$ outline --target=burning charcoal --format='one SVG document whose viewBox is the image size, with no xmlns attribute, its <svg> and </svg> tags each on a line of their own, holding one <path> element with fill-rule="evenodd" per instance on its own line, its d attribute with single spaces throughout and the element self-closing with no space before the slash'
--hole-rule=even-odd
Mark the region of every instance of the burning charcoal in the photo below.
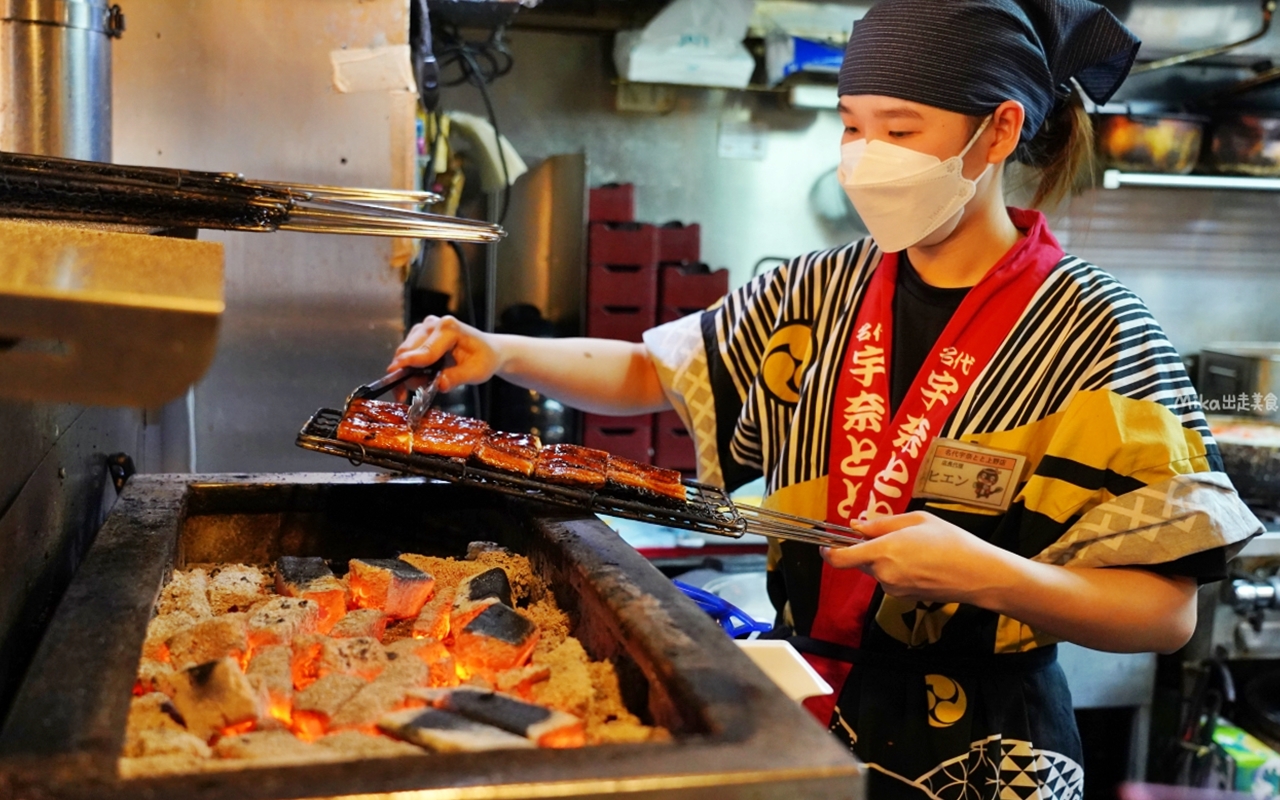
<svg viewBox="0 0 1280 800">
<path fill-rule="evenodd" d="M 314 601 L 289 597 L 277 597 L 256 608 L 249 616 L 247 625 L 250 647 L 257 648 L 290 643 L 295 638 L 317 632 L 321 614 L 320 607 Z"/>
<path fill-rule="evenodd" d="M 174 572 L 161 591 L 157 606 L 157 612 L 160 616 L 179 613 L 194 617 L 197 621 L 212 617 L 213 613 L 208 598 L 209 576 L 205 570 L 197 568 L 191 570 Z"/>
<path fill-rule="evenodd" d="M 318 680 L 296 695 L 292 717 L 294 730 L 302 737 L 311 740 L 323 735 L 329 729 L 332 718 L 347 701 L 367 684 L 363 679 L 353 675 L 332 673 Z"/>
<path fill-rule="evenodd" d="M 213 749 L 214 755 L 221 759 L 251 760 L 288 763 L 293 762 L 308 762 L 323 759 L 326 753 L 317 753 L 308 742 L 299 739 L 287 731 L 256 731 L 222 738 L 215 745 Z"/>
<path fill-rule="evenodd" d="M 483 541 L 473 541 L 468 544 L 466 556 L 466 560 L 476 560 L 482 556 L 489 553 L 504 555 L 508 555 L 510 551 L 495 542 Z"/>
<path fill-rule="evenodd" d="M 166 682 L 165 691 L 171 697 L 173 705 L 184 720 L 189 731 L 206 741 L 215 735 L 236 727 L 257 722 L 262 716 L 262 699 L 233 658 L 224 658 L 195 666 L 171 674 Z"/>
<path fill-rule="evenodd" d="M 455 594 L 450 611 L 447 629 L 450 633 L 461 630 L 477 617 L 491 606 L 502 604 L 496 597 L 488 597 L 475 601 L 468 601 Z"/>
<path fill-rule="evenodd" d="M 185 756 L 191 758 L 209 758 L 212 754 L 208 745 L 198 737 L 180 728 L 161 728 L 140 730 L 128 736 L 122 754 L 127 758 L 138 758 L 164 756 Z"/>
<path fill-rule="evenodd" d="M 153 692 L 132 698 L 125 731 L 130 734 L 144 730 L 168 729 L 173 730 L 186 730 L 179 720 L 178 712 L 172 705 L 170 698 L 162 692 Z"/>
<path fill-rule="evenodd" d="M 388 714 L 378 721 L 379 728 L 396 737 L 439 752 L 473 752 L 508 749 L 527 749 L 535 747 L 530 740 L 440 709 L 409 709 Z"/>
<path fill-rule="evenodd" d="M 465 579 L 459 584 L 455 594 L 449 622 L 449 630 L 461 630 L 491 605 L 498 603 L 513 607 L 511 586 L 506 572 L 500 568 L 493 568 Z"/>
<path fill-rule="evenodd" d="M 413 443 L 407 417 L 408 406 L 399 404 L 370 400 L 354 400 L 348 407 L 336 433 L 338 439 L 370 447 L 406 454 L 412 453 Z"/>
<path fill-rule="evenodd" d="M 277 593 L 283 596 L 307 599 L 316 603 L 320 608 L 319 632 L 326 633 L 346 614 L 348 589 L 343 581 L 335 577 L 322 558 L 309 558 L 285 556 L 277 560 L 275 585 Z"/>
<path fill-rule="evenodd" d="M 420 422 L 413 429 L 413 454 L 434 455 L 450 458 L 466 459 L 471 456 L 489 429 L 488 424 L 480 420 L 456 415 L 431 407 Z"/>
<path fill-rule="evenodd" d="M 513 608 L 512 591 L 511 584 L 505 571 L 500 568 L 492 568 L 461 583 L 458 588 L 457 597 L 466 601 L 475 602 L 491 597 L 495 598 L 504 605 Z"/>
<path fill-rule="evenodd" d="M 461 681 L 453 654 L 440 642 L 430 639 L 417 640 L 420 646 L 416 652 L 419 658 L 429 666 L 428 685 L 437 688 L 457 686 Z"/>
<path fill-rule="evenodd" d="M 598 489 L 604 487 L 606 480 L 606 472 L 609 455 L 607 452 L 570 444 L 559 444 L 546 447 L 540 452 L 533 476 L 551 483 L 563 484 L 592 489 Z"/>
<path fill-rule="evenodd" d="M 269 578 L 263 571 L 255 567 L 237 564 L 224 566 L 213 575 L 209 581 L 208 598 L 212 612 L 216 615 L 246 611 L 255 604 L 266 598 Z"/>
<path fill-rule="evenodd" d="M 333 733 L 316 740 L 314 743 L 317 748 L 328 748 L 345 759 L 354 758 L 372 758 L 395 757 L 411 755 L 423 755 L 422 749 L 414 745 L 393 739 L 383 735 L 369 735 L 363 732 L 350 730 Z"/>
<path fill-rule="evenodd" d="M 544 664 L 530 664 L 530 665 L 501 672 L 494 676 L 494 687 L 499 691 L 524 697 L 528 696 L 535 685 L 549 680 L 551 672 L 550 667 Z"/>
<path fill-rule="evenodd" d="M 376 678 L 386 666 L 387 660 L 382 645 L 375 639 L 368 637 L 360 637 L 348 639 L 334 639 L 322 636 L 309 636 L 294 640 L 292 668 L 294 686 L 298 689 L 304 689 L 319 678 L 332 673 L 354 675 L 368 681 Z"/>
<path fill-rule="evenodd" d="M 391 679 L 384 674 L 376 680 L 363 686 L 348 700 L 342 706 L 330 721 L 330 730 L 363 730 L 370 733 L 376 732 L 376 726 L 379 720 L 388 713 L 404 708 L 408 694 L 412 689 L 417 688 L 417 683 Z M 422 674 L 425 679 L 426 669 L 424 664 Z"/>
<path fill-rule="evenodd" d="M 143 659 L 153 659 L 164 662 L 170 661 L 170 656 L 167 640 L 182 631 L 193 627 L 200 621 L 188 614 L 181 612 L 175 612 L 158 616 L 152 619 L 148 625 L 142 652 Z"/>
<path fill-rule="evenodd" d="M 435 581 L 432 576 L 406 562 L 395 559 L 354 559 L 349 562 L 348 578 L 354 604 L 361 608 L 379 608 L 392 619 L 406 619 L 415 617 L 434 592 Z"/>
<path fill-rule="evenodd" d="M 608 459 L 606 475 L 608 487 L 628 493 L 637 494 L 643 497 L 655 497 L 670 501 L 686 502 L 687 494 L 678 471 L 657 467 L 612 455 Z"/>
<path fill-rule="evenodd" d="M 376 680 L 381 681 L 385 680 L 396 681 L 414 686 L 424 685 L 428 682 L 429 668 L 427 658 L 431 657 L 431 644 L 410 638 L 399 641 L 385 648 L 388 665 Z"/>
<path fill-rule="evenodd" d="M 173 671 L 169 663 L 144 658 L 140 660 L 135 683 L 135 695 L 139 695 L 157 691 L 166 674 Z"/>
<path fill-rule="evenodd" d="M 474 460 L 487 467 L 528 477 L 533 474 L 541 446 L 538 436 L 531 434 L 499 432 L 490 432 L 480 443 L 473 455 Z"/>
<path fill-rule="evenodd" d="M 292 649 L 287 645 L 274 645 L 255 651 L 249 664 L 246 674 L 254 688 L 267 697 L 267 712 L 270 717 L 288 725 L 291 720 L 293 685 L 291 669 Z"/>
<path fill-rule="evenodd" d="M 426 690 L 420 694 L 433 706 L 459 714 L 471 719 L 531 739 L 542 747 L 580 747 L 585 745 L 585 728 L 583 720 L 563 712 L 551 710 L 507 695 L 462 687 L 448 690 Z"/>
<path fill-rule="evenodd" d="M 433 639 L 440 642 L 448 636 L 450 629 L 450 616 L 455 595 L 453 589 L 440 590 L 423 608 L 414 622 L 412 636 L 416 639 Z"/>
<path fill-rule="evenodd" d="M 454 652 L 466 666 L 491 672 L 499 672 L 520 666 L 527 662 L 538 639 L 538 631 L 535 624 L 511 608 L 495 603 L 486 609 L 462 629 L 454 633 Z"/>
<path fill-rule="evenodd" d="M 381 640 L 388 620 L 385 614 L 380 609 L 357 609 L 346 614 L 327 634 L 333 638 L 345 638 L 368 637 Z"/>
<path fill-rule="evenodd" d="M 231 613 L 209 619 L 176 634 L 167 641 L 170 662 L 175 669 L 184 669 L 228 656 L 240 662 L 248 651 L 247 623 L 249 615 L 244 613 Z"/>
</svg>

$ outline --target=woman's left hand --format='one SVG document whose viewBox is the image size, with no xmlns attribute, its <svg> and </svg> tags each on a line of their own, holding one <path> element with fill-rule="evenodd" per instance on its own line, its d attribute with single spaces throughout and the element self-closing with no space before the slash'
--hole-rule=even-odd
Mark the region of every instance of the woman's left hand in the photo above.
<svg viewBox="0 0 1280 800">
<path fill-rule="evenodd" d="M 858 568 L 877 580 L 888 595 L 907 601 L 936 602 L 971 602 L 977 594 L 999 581 L 1005 552 L 962 529 L 929 513 L 918 511 L 855 524 L 855 530 L 870 537 L 870 541 L 845 548 L 822 548 L 823 558 L 835 568 Z"/>
</svg>

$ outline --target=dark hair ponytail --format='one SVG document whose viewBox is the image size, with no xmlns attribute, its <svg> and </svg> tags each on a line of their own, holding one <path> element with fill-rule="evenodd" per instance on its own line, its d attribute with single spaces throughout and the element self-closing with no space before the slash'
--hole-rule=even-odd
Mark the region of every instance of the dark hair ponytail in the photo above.
<svg viewBox="0 0 1280 800">
<path fill-rule="evenodd" d="M 1040 177 L 1032 202 L 1035 207 L 1054 206 L 1072 193 L 1078 175 L 1083 171 L 1092 174 L 1094 155 L 1093 125 L 1078 91 L 1073 88 L 1069 98 L 1047 117 L 1041 129 L 1033 139 L 1020 143 L 1014 154 L 1014 160 L 1038 170 Z"/>
</svg>

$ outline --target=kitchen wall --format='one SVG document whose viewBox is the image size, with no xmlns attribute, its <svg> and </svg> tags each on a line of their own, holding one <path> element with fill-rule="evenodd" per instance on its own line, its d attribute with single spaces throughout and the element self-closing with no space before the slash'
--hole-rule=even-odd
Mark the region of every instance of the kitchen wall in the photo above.
<svg viewBox="0 0 1280 800">
<path fill-rule="evenodd" d="M 340 94 L 332 86 L 330 51 L 406 43 L 409 6 L 396 0 L 130 0 L 127 33 L 114 44 L 114 133 L 116 162 L 242 173 L 254 178 L 355 186 L 409 188 L 412 183 L 415 95 L 405 92 L 373 91 Z M 295 447 L 296 432 L 318 407 L 340 404 L 354 387 L 380 376 L 403 331 L 403 269 L 410 256 L 405 243 L 389 239 L 304 234 L 201 231 L 200 237 L 225 244 L 226 303 L 216 360 L 194 391 L 193 451 L 188 461 L 194 471 L 215 472 L 340 469 L 346 465 Z"/>
<path fill-rule="evenodd" d="M 849 222 L 825 222 L 822 213 L 837 214 L 841 200 L 831 178 L 837 159 L 841 123 L 834 111 L 790 111 L 776 94 L 678 88 L 673 111 L 664 114 L 617 112 L 609 37 L 518 30 L 508 33 L 516 67 L 490 87 L 502 130 L 528 161 L 559 153 L 586 151 L 591 184 L 618 181 L 636 183 L 638 217 L 650 221 L 682 220 L 702 223 L 704 260 L 730 269 L 735 287 L 748 279 L 755 263 L 765 256 L 788 256 L 840 244 L 859 234 Z M 1109 269 L 1143 297 L 1184 354 L 1216 339 L 1280 340 L 1280 249 L 1276 245 L 1280 193 L 1130 188 L 1088 191 L 1055 215 L 1055 228 L 1067 249 Z M 474 86 L 445 89 L 444 106 L 484 114 L 484 106 Z M 759 158 L 722 157 L 721 147 L 762 150 Z"/>
</svg>

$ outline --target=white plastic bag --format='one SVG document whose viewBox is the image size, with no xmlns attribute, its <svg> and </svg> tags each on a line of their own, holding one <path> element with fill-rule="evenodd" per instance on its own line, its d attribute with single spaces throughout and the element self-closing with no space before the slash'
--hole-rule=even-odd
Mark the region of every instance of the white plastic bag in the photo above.
<svg viewBox="0 0 1280 800">
<path fill-rule="evenodd" d="M 755 60 L 742 44 L 753 12 L 755 0 L 674 0 L 642 30 L 619 33 L 615 42 L 614 56 L 619 73 L 626 80 L 642 82 L 673 83 L 740 88 L 746 87 L 755 68 Z"/>
</svg>

